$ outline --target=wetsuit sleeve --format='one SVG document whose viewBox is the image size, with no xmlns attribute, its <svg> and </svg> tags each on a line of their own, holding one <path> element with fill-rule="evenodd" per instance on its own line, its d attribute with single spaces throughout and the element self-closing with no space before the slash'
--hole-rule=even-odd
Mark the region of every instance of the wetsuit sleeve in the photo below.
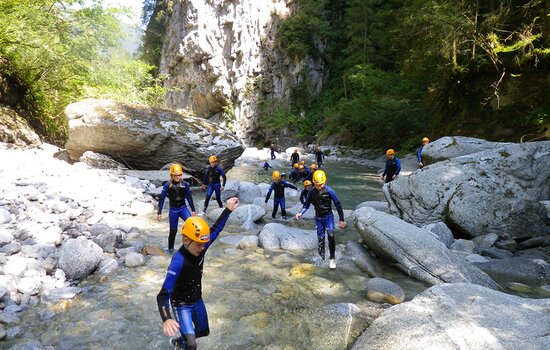
<svg viewBox="0 0 550 350">
<path fill-rule="evenodd" d="M 307 193 L 308 193 L 307 189 L 303 189 L 300 196 L 300 200 L 301 204 L 304 204 L 305 202 L 305 198 L 307 197 Z"/>
<path fill-rule="evenodd" d="M 401 169 L 401 167 L 400 160 L 397 158 L 395 158 L 396 162 L 396 169 L 397 167 L 395 174 L 396 175 L 398 175 Z"/>
<path fill-rule="evenodd" d="M 173 257 L 169 266 L 164 282 L 160 291 L 157 296 L 157 303 L 160 315 L 163 322 L 167 320 L 172 318 L 170 312 L 170 298 L 174 288 L 176 282 L 181 272 L 183 266 L 184 258 L 182 254 L 176 253 Z"/>
<path fill-rule="evenodd" d="M 291 188 L 295 190 L 298 190 L 298 188 L 292 184 L 289 183 L 285 181 L 284 186 L 284 187 Z"/>
<path fill-rule="evenodd" d="M 193 200 L 191 193 L 190 187 L 188 183 L 185 183 L 185 188 L 186 198 L 189 205 L 193 213 L 194 211 L 195 213 L 195 208 Z"/>
<path fill-rule="evenodd" d="M 342 206 L 334 191 L 330 188 L 327 188 L 327 189 L 332 200 L 335 205 L 336 208 L 339 216 L 339 221 L 344 221 L 344 215 Z"/>
<path fill-rule="evenodd" d="M 423 147 L 419 147 L 417 151 L 417 158 L 419 164 L 421 161 L 421 155 Z"/>
<path fill-rule="evenodd" d="M 170 182 L 167 182 L 163 187 L 163 188 L 161 192 L 159 201 L 158 206 L 157 214 L 161 214 L 164 204 L 166 197 L 167 192 Z"/>
<path fill-rule="evenodd" d="M 308 209 L 311 203 L 311 193 L 314 192 L 310 190 L 307 195 L 304 203 L 303 206 L 302 210 L 299 212 L 303 215 Z"/>
<path fill-rule="evenodd" d="M 211 227 L 210 230 L 210 239 L 208 243 L 206 244 L 205 249 L 209 249 L 208 248 L 216 239 L 220 233 L 223 229 L 226 223 L 229 216 L 232 212 L 232 211 L 227 208 L 225 208 L 216 221 Z"/>
<path fill-rule="evenodd" d="M 219 168 L 220 172 L 223 179 L 222 187 L 223 186 L 225 187 L 227 179 L 226 175 L 222 168 L 220 166 Z"/>
<path fill-rule="evenodd" d="M 266 196 L 265 203 L 267 203 L 270 197 L 274 187 L 274 183 L 272 183 L 268 191 Z"/>
<path fill-rule="evenodd" d="M 208 185 L 209 183 L 209 168 L 212 168 L 209 166 L 207 166 L 205 170 L 205 174 L 203 179 L 203 183 L 204 185 Z"/>
</svg>

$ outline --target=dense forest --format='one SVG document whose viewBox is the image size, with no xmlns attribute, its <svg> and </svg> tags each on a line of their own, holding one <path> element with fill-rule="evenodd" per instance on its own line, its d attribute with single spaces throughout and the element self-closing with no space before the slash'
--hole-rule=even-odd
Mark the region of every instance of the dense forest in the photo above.
<svg viewBox="0 0 550 350">
<path fill-rule="evenodd" d="M 548 138 L 550 134 L 550 2 L 542 0 L 489 0 L 293 0 L 293 15 L 282 20 L 277 40 L 280 50 L 292 59 L 300 60 L 308 56 L 322 58 L 326 67 L 324 87 L 320 95 L 315 96 L 309 92 L 307 81 L 294 86 L 290 101 L 271 101 L 266 94 L 261 104 L 271 106 L 260 111 L 260 132 L 271 133 L 283 124 L 291 126 L 303 141 L 319 140 L 362 147 L 399 147 L 412 149 L 424 135 L 433 138 L 446 134 L 476 136 L 492 140 L 515 141 Z M 166 20 L 171 0 L 143 0 L 143 20 L 147 28 L 139 55 L 135 57 L 121 49 L 122 30 L 117 18 L 124 9 L 105 9 L 99 0 L 1 0 L 0 5 L 0 103 L 20 111 L 47 140 L 61 144 L 66 136 L 66 123 L 61 114 L 67 104 L 86 97 L 105 97 L 162 106 L 165 89 L 157 70 Z"/>
<path fill-rule="evenodd" d="M 424 136 L 459 135 L 475 136 L 492 140 L 521 141 L 550 136 L 550 2 L 529 0 L 482 1 L 440 0 L 296 0 L 297 12 L 282 23 L 279 40 L 281 48 L 297 60 L 309 55 L 321 55 L 328 64 L 326 84 L 320 96 L 309 96 L 302 86 L 296 86 L 292 99 L 285 110 L 263 116 L 264 125 L 277 125 L 279 117 L 294 121 L 302 136 L 325 135 L 340 143 L 366 147 L 402 147 L 410 149 Z M 304 111 L 306 116 L 297 117 Z"/>
</svg>

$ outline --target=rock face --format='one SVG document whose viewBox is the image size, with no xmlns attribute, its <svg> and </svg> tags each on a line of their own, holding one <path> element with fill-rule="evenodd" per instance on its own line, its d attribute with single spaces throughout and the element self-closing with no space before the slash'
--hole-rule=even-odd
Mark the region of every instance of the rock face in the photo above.
<svg viewBox="0 0 550 350">
<path fill-rule="evenodd" d="M 387 309 L 357 340 L 352 349 L 356 350 L 383 349 L 387 350 L 446 349 L 493 350 L 508 349 L 547 349 L 550 340 L 548 334 L 550 299 L 530 299 L 513 296 L 475 285 L 459 283 L 434 286 L 416 297 L 412 301 Z"/>
<path fill-rule="evenodd" d="M 249 0 L 230 1 L 222 0 L 189 0 L 175 2 L 166 27 L 166 34 L 161 56 L 160 72 L 168 76 L 165 85 L 178 88 L 168 93 L 166 99 L 167 104 L 171 109 L 190 108 L 195 114 L 210 116 L 219 115 L 230 110 L 234 116 L 233 126 L 239 137 L 248 143 L 256 137 L 258 104 L 260 97 L 264 99 L 287 100 L 290 96 L 292 86 L 298 83 L 307 83 L 309 92 L 316 95 L 321 89 L 324 64 L 320 59 L 306 58 L 300 61 L 289 59 L 278 50 L 275 40 L 280 19 L 288 16 L 292 9 L 288 1 L 282 0 L 265 1 Z M 319 51 L 323 49 L 319 43 Z"/>
<path fill-rule="evenodd" d="M 481 285 L 495 289 L 499 286 L 484 272 L 454 254 L 441 242 L 428 231 L 407 223 L 393 216 L 375 210 L 369 207 L 363 207 L 354 212 L 355 225 L 365 243 L 380 257 L 384 257 L 391 261 L 397 262 L 399 268 L 411 276 L 429 283 L 434 284 L 467 282 Z"/>
<path fill-rule="evenodd" d="M 187 117 L 171 111 L 140 106 L 132 106 L 109 100 L 100 100 L 88 99 L 70 105 L 64 110 L 69 120 L 69 138 L 65 146 L 72 159 L 77 160 L 87 151 L 104 154 L 121 163 L 139 170 L 157 170 L 170 162 L 180 162 L 186 171 L 201 178 L 209 156 L 213 154 L 217 155 L 222 165 L 226 170 L 233 166 L 235 160 L 244 151 L 244 147 L 237 137 L 228 130 L 201 118 Z"/>
<path fill-rule="evenodd" d="M 42 143 L 39 137 L 23 118 L 18 115 L 15 111 L 9 108 L 0 106 L 0 142 L 12 143 L 18 146 L 24 146 L 37 147 Z"/>
<path fill-rule="evenodd" d="M 384 187 L 384 193 L 390 205 L 391 212 L 398 215 L 406 221 L 421 226 L 441 221 L 469 237 L 473 237 L 489 233 L 508 234 L 513 238 L 526 238 L 550 233 L 545 205 L 540 202 L 550 197 L 550 141 L 519 144 L 506 144 L 430 165 L 408 176 L 401 177 Z"/>
</svg>

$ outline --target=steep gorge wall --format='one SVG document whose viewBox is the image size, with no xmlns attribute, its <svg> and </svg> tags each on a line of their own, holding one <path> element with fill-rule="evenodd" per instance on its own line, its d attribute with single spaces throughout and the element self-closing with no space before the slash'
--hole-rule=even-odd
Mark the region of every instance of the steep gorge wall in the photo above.
<svg viewBox="0 0 550 350">
<path fill-rule="evenodd" d="M 249 145 L 257 139 L 259 102 L 263 100 L 288 101 L 292 86 L 303 81 L 307 81 L 310 93 L 315 94 L 321 90 L 324 66 L 322 61 L 309 58 L 296 62 L 286 57 L 277 47 L 275 40 L 280 19 L 290 15 L 293 2 L 282 0 L 175 0 L 169 17 L 160 63 L 160 72 L 167 75 L 166 86 L 173 89 L 165 96 L 169 109 L 189 109 L 199 116 L 216 117 L 229 110 L 234 113 L 234 119 L 229 123 L 242 141 Z"/>
</svg>

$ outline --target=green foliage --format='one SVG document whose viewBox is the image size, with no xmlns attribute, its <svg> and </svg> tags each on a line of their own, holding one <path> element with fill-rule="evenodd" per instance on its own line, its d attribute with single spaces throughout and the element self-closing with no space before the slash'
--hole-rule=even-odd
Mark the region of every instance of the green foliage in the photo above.
<svg viewBox="0 0 550 350">
<path fill-rule="evenodd" d="M 159 66 L 160 62 L 162 46 L 166 32 L 166 18 L 171 12 L 171 0 L 143 0 L 142 23 L 147 26 L 142 39 L 143 41 L 140 50 L 141 59 L 152 66 Z M 158 75 L 156 71 L 153 74 Z"/>
</svg>

